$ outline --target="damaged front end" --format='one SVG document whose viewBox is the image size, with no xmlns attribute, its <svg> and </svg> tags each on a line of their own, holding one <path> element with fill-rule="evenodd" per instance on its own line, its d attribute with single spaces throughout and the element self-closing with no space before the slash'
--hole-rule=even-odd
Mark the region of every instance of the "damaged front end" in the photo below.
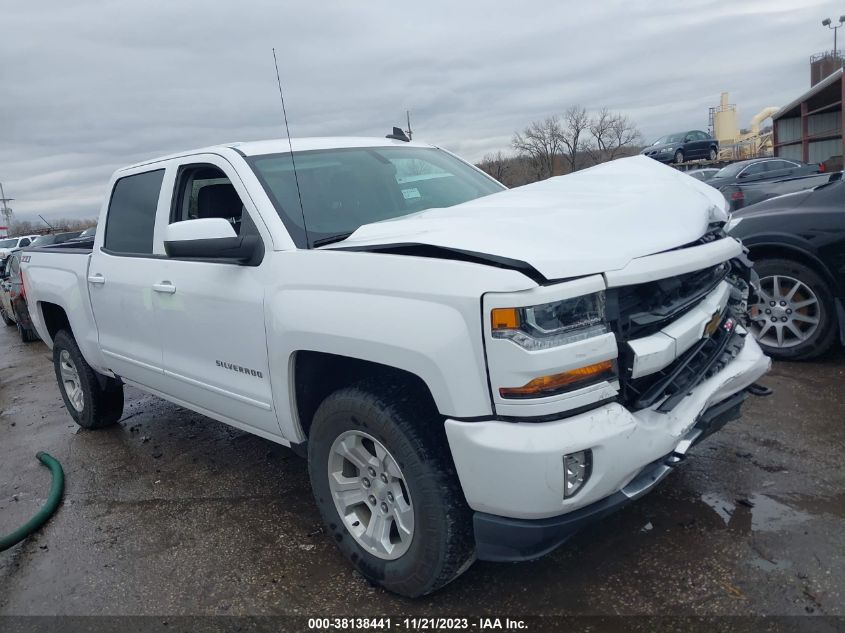
<svg viewBox="0 0 845 633">
<path fill-rule="evenodd" d="M 742 351 L 747 334 L 748 308 L 755 300 L 757 277 L 745 249 L 740 253 L 728 261 L 676 276 L 610 289 L 607 295 L 608 317 L 619 344 L 620 390 L 619 399 L 631 412 L 654 407 L 663 413 L 671 411 L 698 385 L 720 371 Z M 708 233 L 698 244 L 726 238 L 719 227 Z"/>
</svg>

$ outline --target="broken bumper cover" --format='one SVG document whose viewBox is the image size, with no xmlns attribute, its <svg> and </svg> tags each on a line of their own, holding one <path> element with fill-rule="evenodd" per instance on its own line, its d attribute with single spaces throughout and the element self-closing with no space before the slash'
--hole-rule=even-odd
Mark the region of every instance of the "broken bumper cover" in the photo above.
<svg viewBox="0 0 845 633">
<path fill-rule="evenodd" d="M 716 374 L 696 385 L 671 411 L 661 412 L 655 407 L 632 412 L 615 401 L 580 414 L 553 421 L 516 423 L 495 420 L 470 422 L 446 420 L 446 433 L 462 487 L 469 506 L 477 513 L 475 521 L 479 558 L 494 560 L 522 560 L 540 556 L 555 547 L 588 522 L 601 517 L 642 494 L 671 471 L 678 454 L 684 454 L 691 444 L 737 414 L 746 389 L 768 371 L 770 362 L 750 335 L 746 337 L 741 351 Z M 589 449 L 592 453 L 592 474 L 577 494 L 569 498 L 564 497 L 563 455 Z"/>
<path fill-rule="evenodd" d="M 705 411 L 696 425 L 673 452 L 648 465 L 623 489 L 605 498 L 567 514 L 559 516 L 532 520 L 508 518 L 480 512 L 475 513 L 473 519 L 477 558 L 481 560 L 511 562 L 530 560 L 543 556 L 561 545 L 586 526 L 611 514 L 653 489 L 656 485 L 684 460 L 686 450 L 739 416 L 741 406 L 748 394 L 743 390 Z"/>
</svg>

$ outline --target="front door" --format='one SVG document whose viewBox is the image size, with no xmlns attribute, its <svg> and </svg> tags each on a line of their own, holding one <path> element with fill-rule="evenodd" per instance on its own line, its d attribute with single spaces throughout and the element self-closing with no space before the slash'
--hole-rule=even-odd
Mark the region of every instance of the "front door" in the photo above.
<svg viewBox="0 0 845 633">
<path fill-rule="evenodd" d="M 272 400 L 264 311 L 264 295 L 266 267 L 217 261 L 182 260 L 169 258 L 159 282 L 170 286 L 159 298 L 159 319 L 165 375 L 170 378 L 169 395 L 203 409 L 208 415 L 244 426 L 260 434 L 279 436 L 280 431 Z M 221 217 L 230 221 L 238 235 L 256 231 L 267 245 L 270 237 L 262 234 L 254 220 L 258 215 L 241 181 L 230 164 L 218 155 L 194 156 L 178 167 L 170 223 L 199 218 Z"/>
</svg>

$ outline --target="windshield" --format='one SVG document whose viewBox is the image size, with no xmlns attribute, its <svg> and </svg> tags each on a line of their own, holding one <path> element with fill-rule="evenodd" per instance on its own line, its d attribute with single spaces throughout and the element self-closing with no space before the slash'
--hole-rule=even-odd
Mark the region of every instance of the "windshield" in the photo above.
<svg viewBox="0 0 845 633">
<path fill-rule="evenodd" d="M 0 240 L 0 248 L 12 248 L 16 247 L 18 242 L 17 238 L 10 239 Z"/>
<path fill-rule="evenodd" d="M 299 248 L 310 247 L 316 243 L 349 234 L 364 224 L 395 218 L 432 208 L 448 207 L 504 190 L 502 186 L 446 152 L 435 148 L 403 147 L 370 147 L 296 152 L 294 158 L 302 206 L 301 211 L 290 153 L 251 157 L 247 159 Z"/>
<path fill-rule="evenodd" d="M 655 141 L 652 145 L 664 144 L 673 143 L 681 143 L 685 137 L 685 134 L 681 133 L 682 134 L 674 134 L 668 135 L 661 137 Z"/>
</svg>

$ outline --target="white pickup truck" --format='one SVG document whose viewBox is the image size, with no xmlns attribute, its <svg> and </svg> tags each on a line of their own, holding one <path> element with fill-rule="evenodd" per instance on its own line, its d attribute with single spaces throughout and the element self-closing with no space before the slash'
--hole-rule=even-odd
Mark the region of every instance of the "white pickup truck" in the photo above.
<svg viewBox="0 0 845 633">
<path fill-rule="evenodd" d="M 28 251 L 22 264 L 33 321 L 42 339 L 51 345 L 59 387 L 70 415 L 86 429 L 114 424 L 122 415 L 124 383 L 306 454 L 314 495 L 330 536 L 361 574 L 397 593 L 413 596 L 431 592 L 461 574 L 474 560 L 521 561 L 550 552 L 583 526 L 647 492 L 682 460 L 691 445 L 739 415 L 739 406 L 771 363 L 742 325 L 752 273 L 741 244 L 723 233 L 726 202 L 715 189 L 650 159 L 636 156 L 512 190 L 441 148 L 396 139 L 319 138 L 240 143 L 171 155 L 118 170 L 111 181 L 92 248 Z"/>
</svg>

